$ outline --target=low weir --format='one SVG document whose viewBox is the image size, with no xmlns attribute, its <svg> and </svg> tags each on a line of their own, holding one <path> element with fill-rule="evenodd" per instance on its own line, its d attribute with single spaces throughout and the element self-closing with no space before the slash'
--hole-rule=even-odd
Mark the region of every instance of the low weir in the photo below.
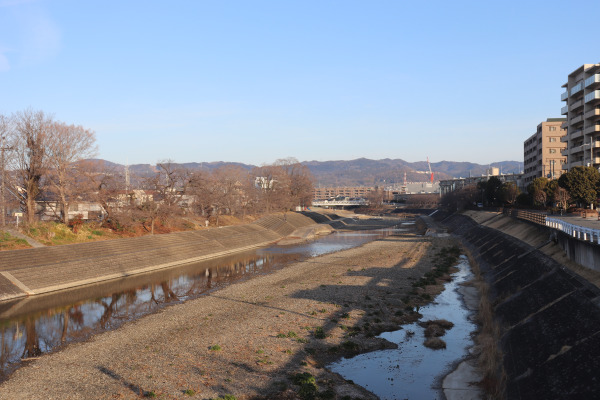
<svg viewBox="0 0 600 400">
<path fill-rule="evenodd" d="M 500 346 L 503 353 L 503 365 L 506 376 L 504 397 L 508 399 L 597 399 L 600 392 L 600 309 L 600 289 L 531 246 L 513 237 L 491 228 L 480 225 L 467 216 L 456 214 L 446 218 L 442 214 L 434 216 L 454 234 L 460 238 L 478 262 L 483 277 L 490 286 L 489 296 L 500 331 Z"/>
</svg>

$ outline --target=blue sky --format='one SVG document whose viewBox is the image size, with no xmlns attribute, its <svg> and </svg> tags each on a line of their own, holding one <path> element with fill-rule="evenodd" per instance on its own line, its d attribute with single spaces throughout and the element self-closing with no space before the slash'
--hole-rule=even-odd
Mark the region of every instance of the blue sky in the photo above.
<svg viewBox="0 0 600 400">
<path fill-rule="evenodd" d="M 504 160 L 522 160 L 523 142 L 546 117 L 560 117 L 560 95 L 568 74 L 584 63 L 600 63 L 599 44 L 592 15 L 600 15 L 600 1 L 580 1 L 573 7 L 565 1 L 324 1 L 158 1 L 0 0 L 0 113 L 9 114 L 31 107 L 54 115 L 56 119 L 85 126 L 96 131 L 100 157 L 118 163 L 153 163 L 166 159 L 183 162 L 235 161 L 259 165 L 292 156 L 302 161 L 396 158 L 412 161 L 467 161 L 487 164 Z"/>
</svg>

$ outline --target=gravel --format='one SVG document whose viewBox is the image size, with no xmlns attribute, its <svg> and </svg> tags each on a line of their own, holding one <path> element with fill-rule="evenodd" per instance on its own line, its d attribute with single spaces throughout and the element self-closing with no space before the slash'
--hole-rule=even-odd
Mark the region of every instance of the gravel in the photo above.
<svg viewBox="0 0 600 400">
<path fill-rule="evenodd" d="M 340 357 L 394 346 L 388 342 L 374 337 L 382 331 L 397 329 L 399 325 L 416 320 L 417 314 L 410 309 L 424 303 L 422 293 L 434 294 L 442 288 L 441 284 L 413 290 L 412 284 L 432 268 L 434 255 L 451 241 L 447 238 L 420 237 L 412 233 L 403 233 L 368 243 L 360 247 L 299 262 L 269 274 L 235 284 L 200 298 L 172 306 L 111 331 L 97 335 L 86 342 L 69 345 L 65 349 L 28 362 L 0 386 L 0 398 L 21 399 L 125 399 L 145 397 L 210 399 L 229 394 L 241 399 L 298 399 L 299 386 L 293 384 L 293 374 L 306 372 L 314 376 L 320 392 L 327 391 L 336 398 L 347 396 L 371 399 L 374 395 L 323 367 Z"/>
</svg>

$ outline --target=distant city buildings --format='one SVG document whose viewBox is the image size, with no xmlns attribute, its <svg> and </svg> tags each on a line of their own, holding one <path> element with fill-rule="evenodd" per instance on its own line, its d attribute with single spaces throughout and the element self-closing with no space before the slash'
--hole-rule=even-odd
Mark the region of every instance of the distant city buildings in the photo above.
<svg viewBox="0 0 600 400">
<path fill-rule="evenodd" d="M 400 195 L 413 194 L 424 194 L 439 193 L 439 186 L 437 182 L 433 183 L 425 182 L 411 182 L 401 186 L 397 185 L 396 186 L 380 187 L 359 186 L 351 187 L 347 186 L 343 187 L 315 187 L 313 190 L 313 201 L 319 201 L 334 198 L 342 197 L 349 198 L 366 198 L 372 193 L 378 190 L 382 190 L 385 201 L 389 201 L 394 199 Z"/>
<path fill-rule="evenodd" d="M 514 182 L 518 188 L 523 187 L 523 174 L 500 174 L 498 168 L 490 168 L 487 172 L 489 174 L 477 176 L 461 178 L 457 178 L 446 180 L 440 180 L 439 186 L 440 188 L 440 195 L 442 196 L 448 193 L 470 186 L 474 186 L 481 182 L 486 182 L 492 176 L 494 176 L 504 183 L 507 182 Z"/>
<path fill-rule="evenodd" d="M 561 114 L 566 116 L 566 121 L 561 126 L 568 131 L 562 139 L 562 142 L 567 144 L 567 148 L 562 151 L 562 155 L 566 157 L 568 161 L 562 166 L 565 171 L 577 166 L 587 166 L 600 167 L 600 64 L 584 64 L 568 75 L 568 80 L 563 86 L 566 90 L 561 96 L 561 100 L 567 103 L 561 110 Z"/>
<path fill-rule="evenodd" d="M 562 126 L 566 119 L 564 118 L 548 118 L 545 122 L 541 122 L 537 127 L 536 133 L 524 141 L 524 165 L 523 186 L 525 187 L 535 179 L 539 177 L 544 177 L 552 179 L 557 179 L 562 173 L 562 168 L 565 163 L 567 158 L 561 153 L 567 146 L 565 142 L 561 141 L 566 134 L 566 130 Z"/>
</svg>

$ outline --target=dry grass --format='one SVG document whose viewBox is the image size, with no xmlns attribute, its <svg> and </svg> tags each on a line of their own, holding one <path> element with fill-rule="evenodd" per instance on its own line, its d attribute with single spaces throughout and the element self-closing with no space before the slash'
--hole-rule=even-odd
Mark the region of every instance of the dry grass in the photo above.
<svg viewBox="0 0 600 400">
<path fill-rule="evenodd" d="M 489 286 L 482 277 L 478 262 L 467 249 L 463 249 L 466 254 L 476 279 L 471 283 L 478 289 L 480 297 L 479 308 L 477 318 L 480 328 L 475 340 L 479 350 L 478 363 L 484 377 L 480 383 L 482 388 L 490 399 L 503 399 L 503 395 L 506 376 L 502 362 L 503 356 L 502 352 L 498 345 L 500 340 L 501 333 L 498 325 L 494 318 L 492 305 L 489 300 Z"/>
<path fill-rule="evenodd" d="M 451 329 L 454 325 L 453 323 L 444 319 L 439 320 L 432 320 L 421 322 L 420 325 L 426 328 L 424 333 L 425 337 L 430 338 L 445 336 L 446 330 Z"/>
<path fill-rule="evenodd" d="M 430 338 L 426 340 L 425 339 L 424 346 L 436 350 L 441 349 L 445 349 L 446 347 L 446 343 L 441 339 L 437 337 L 433 337 L 435 338 Z"/>
</svg>

